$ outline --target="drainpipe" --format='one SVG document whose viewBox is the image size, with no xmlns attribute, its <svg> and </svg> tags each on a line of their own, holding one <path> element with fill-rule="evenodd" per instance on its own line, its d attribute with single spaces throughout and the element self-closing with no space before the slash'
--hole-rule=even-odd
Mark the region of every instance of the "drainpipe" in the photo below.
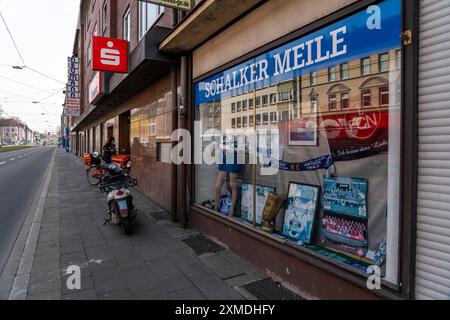
<svg viewBox="0 0 450 320">
<path fill-rule="evenodd" d="M 181 92 L 178 123 L 179 123 L 178 128 L 183 129 L 187 129 L 187 110 L 189 101 L 188 97 L 189 91 L 189 78 L 188 80 L 189 69 L 188 56 L 184 55 L 181 58 L 181 77 L 180 81 L 181 87 Z M 187 184 L 186 173 L 187 165 L 183 163 L 179 166 L 178 171 L 179 179 L 178 177 L 179 193 L 179 197 L 178 210 L 180 221 L 181 226 L 186 229 L 187 225 L 187 212 L 188 208 L 187 203 Z"/>
<path fill-rule="evenodd" d="M 174 66 L 172 66 L 171 71 L 171 81 L 172 103 L 172 132 L 178 128 L 178 97 L 177 74 L 177 68 Z M 178 203 L 177 198 L 178 194 L 177 190 L 178 184 L 177 185 L 178 180 L 177 173 L 178 170 L 177 165 L 172 162 L 171 167 L 171 218 L 172 222 L 176 223 L 178 221 L 177 204 Z M 176 146 L 178 142 L 172 142 L 172 151 Z"/>
</svg>

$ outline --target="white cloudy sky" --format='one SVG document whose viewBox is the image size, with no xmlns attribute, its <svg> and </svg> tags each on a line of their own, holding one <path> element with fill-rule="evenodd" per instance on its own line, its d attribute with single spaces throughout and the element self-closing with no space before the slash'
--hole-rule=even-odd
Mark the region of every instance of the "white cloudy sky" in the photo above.
<svg viewBox="0 0 450 320">
<path fill-rule="evenodd" d="M 67 79 L 67 57 L 71 55 L 74 41 L 75 30 L 78 16 L 79 0 L 0 0 L 0 10 L 15 40 L 27 67 L 45 74 L 60 81 L 54 81 L 28 69 L 16 70 L 10 66 L 23 66 L 22 61 L 14 46 L 3 22 L 0 17 L 0 107 L 10 116 L 17 116 L 27 123 L 32 130 L 43 132 L 49 131 L 53 132 L 60 123 L 60 117 L 63 109 L 64 97 L 62 93 Z M 43 101 L 42 100 L 55 93 L 55 95 Z M 32 103 L 42 101 L 39 105 Z"/>
</svg>

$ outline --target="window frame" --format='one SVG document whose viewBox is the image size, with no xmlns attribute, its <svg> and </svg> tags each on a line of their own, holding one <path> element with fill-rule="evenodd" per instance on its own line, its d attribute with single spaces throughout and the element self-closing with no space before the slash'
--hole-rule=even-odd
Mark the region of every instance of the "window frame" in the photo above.
<svg viewBox="0 0 450 320">
<path fill-rule="evenodd" d="M 342 92 L 340 98 L 341 109 L 343 110 L 350 109 L 350 93 L 348 92 Z M 347 105 L 346 107 L 344 101 L 347 101 Z M 345 98 L 344 100 L 344 96 L 348 96 Z"/>
<path fill-rule="evenodd" d="M 387 53 L 382 53 L 378 55 L 378 70 L 380 73 L 385 72 L 389 72 L 389 63 L 390 59 L 388 51 Z M 383 64 L 387 64 L 386 69 L 382 68 Z M 382 60 L 386 55 L 387 59 L 388 60 Z"/>
<path fill-rule="evenodd" d="M 389 107 L 390 103 L 390 97 L 389 86 L 383 86 L 379 87 L 379 103 L 380 107 Z M 387 104 L 383 104 L 383 96 L 387 96 Z M 386 90 L 384 93 L 383 90 Z"/>
<path fill-rule="evenodd" d="M 401 66 L 402 70 L 401 92 L 402 128 L 404 132 L 402 159 L 400 169 L 402 173 L 400 183 L 401 189 L 400 193 L 401 199 L 399 246 L 403 249 L 399 251 L 398 276 L 398 284 L 393 284 L 382 280 L 382 289 L 372 293 L 376 296 L 392 299 L 399 297 L 409 299 L 414 297 L 413 277 L 414 273 L 414 229 L 416 225 L 414 217 L 417 209 L 414 204 L 416 200 L 414 195 L 417 188 L 414 175 L 417 167 L 417 158 L 415 140 L 417 133 L 416 118 L 418 106 L 416 91 L 418 76 L 414 71 L 418 64 L 418 56 L 414 53 L 418 44 L 418 39 L 414 37 L 411 46 L 403 46 L 400 50 L 402 54 Z M 321 27 L 325 27 L 331 23 L 343 18 L 354 12 L 367 8 L 367 5 L 376 4 L 378 0 L 370 0 L 366 2 L 354 2 L 344 9 L 339 9 L 327 16 L 318 20 L 305 28 L 300 28 L 270 43 L 244 55 L 217 68 L 211 70 L 193 79 L 193 83 L 200 81 L 231 67 L 274 48 L 308 34 Z M 366 286 L 366 278 L 365 274 L 343 266 L 323 258 L 317 257 L 309 251 L 288 243 L 286 249 L 277 245 L 277 240 L 269 236 L 267 240 L 261 239 L 272 248 L 277 248 L 287 254 L 291 254 L 301 261 L 312 264 L 322 271 L 354 285 L 368 293 Z M 417 32 L 417 27 L 414 14 L 418 9 L 418 3 L 405 2 L 402 14 L 402 20 L 404 28 L 411 28 Z M 192 202 L 191 209 L 197 214 L 201 214 L 220 222 L 226 221 L 211 211 Z M 230 227 L 258 240 L 259 238 L 252 229 L 232 223 L 226 223 Z M 407 105 L 410 112 L 405 112 Z"/>
<path fill-rule="evenodd" d="M 337 67 L 335 66 L 333 66 L 328 68 L 328 82 L 336 82 L 337 80 Z"/>
<path fill-rule="evenodd" d="M 159 5 L 152 3 L 141 1 L 139 1 L 138 8 L 138 40 L 140 41 L 145 35 L 153 26 L 158 20 L 163 13 L 164 15 L 164 6 Z M 150 22 L 149 15 L 149 8 L 155 8 L 155 13 L 154 20 Z M 142 12 L 145 11 L 145 13 Z"/>
<path fill-rule="evenodd" d="M 131 17 L 132 12 L 130 7 L 128 7 L 124 14 L 122 18 L 122 39 L 127 41 L 131 41 L 131 21 L 132 15 Z M 127 35 L 126 33 L 127 31 Z"/>
<path fill-rule="evenodd" d="M 350 69 L 349 64 L 347 61 L 346 63 L 342 63 L 340 66 L 340 80 L 348 80 L 350 77 Z M 345 75 L 344 76 L 344 71 L 347 74 Z M 346 68 L 342 68 L 345 66 L 346 66 Z"/>
<path fill-rule="evenodd" d="M 328 95 L 328 110 L 331 111 L 337 111 L 339 109 L 338 106 L 337 94 L 333 93 L 332 93 Z M 332 104 L 334 104 L 334 108 L 332 108 Z"/>
<path fill-rule="evenodd" d="M 361 73 L 361 76 L 367 76 L 371 74 L 371 61 L 370 57 L 364 57 L 360 59 L 361 69 L 360 71 Z M 366 67 L 368 68 L 368 72 L 366 74 L 365 69 Z M 366 65 L 365 62 L 366 61 L 368 61 L 368 64 Z"/>
<path fill-rule="evenodd" d="M 372 93 L 370 88 L 364 88 L 362 89 L 361 90 L 361 108 L 370 108 L 372 105 Z M 366 98 L 369 97 L 369 101 L 368 99 L 369 104 L 367 106 L 366 103 L 367 102 Z"/>
<path fill-rule="evenodd" d="M 109 24 L 108 17 L 109 19 L 108 10 L 108 0 L 105 0 L 102 6 L 102 34 L 104 35 L 109 25 Z"/>
<path fill-rule="evenodd" d="M 313 71 L 315 72 L 311 72 L 310 75 L 310 86 L 314 86 L 318 84 L 317 77 L 317 72 Z"/>
</svg>

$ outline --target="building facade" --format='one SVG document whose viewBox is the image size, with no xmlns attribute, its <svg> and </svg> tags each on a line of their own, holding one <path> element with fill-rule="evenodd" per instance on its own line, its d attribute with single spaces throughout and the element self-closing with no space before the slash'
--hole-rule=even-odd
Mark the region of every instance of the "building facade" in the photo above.
<svg viewBox="0 0 450 320">
<path fill-rule="evenodd" d="M 115 137 L 118 153 L 131 156 L 133 164 L 133 173 L 139 180 L 139 190 L 164 208 L 173 211 L 172 194 L 173 167 L 170 161 L 162 161 L 169 157 L 174 118 L 173 105 L 177 103 L 179 79 L 177 68 L 178 58 L 158 52 L 157 44 L 169 32 L 174 20 L 174 10 L 153 4 L 137 1 L 126 1 L 108 0 L 106 1 L 81 1 L 79 31 L 74 51 L 81 60 L 80 65 L 81 79 L 80 83 L 81 115 L 70 124 L 72 135 L 72 150 L 79 155 L 96 151 L 100 153 L 109 138 Z M 129 41 L 130 69 L 126 75 L 92 71 L 92 35 L 123 39 Z"/>
<path fill-rule="evenodd" d="M 0 142 L 4 145 L 12 145 L 25 144 L 32 143 L 32 132 L 27 125 L 17 120 L 13 119 L 0 119 Z"/>
<path fill-rule="evenodd" d="M 174 14 L 171 9 L 151 8 L 160 15 L 145 34 L 148 24 L 141 14 L 143 2 L 130 2 L 130 7 L 107 0 L 111 19 L 109 36 L 129 39 L 132 68 L 128 75 L 105 75 L 107 91 L 92 104 L 84 99 L 82 115 L 73 125 L 78 153 L 98 151 L 106 137 L 115 136 L 121 152 L 131 154 L 134 172 L 141 181 L 141 191 L 173 214 L 183 225 L 195 228 L 216 239 L 303 297 L 313 299 L 446 299 L 450 297 L 449 273 L 450 233 L 447 171 L 449 167 L 447 124 L 449 49 L 444 38 L 450 18 L 450 1 L 363 0 L 315 1 L 310 0 L 226 1 L 198 1 L 189 15 Z M 176 165 L 170 162 L 172 129 L 187 129 L 192 135 L 192 159 L 199 154 L 201 159 Z M 88 2 L 82 0 L 81 35 L 95 31 L 96 19 L 101 19 L 100 3 L 95 4 L 88 32 Z M 82 96 L 89 96 L 89 82 L 96 78 L 83 63 Z M 80 57 L 89 62 L 89 40 L 80 36 Z M 158 53 L 149 59 L 143 43 Z M 204 160 L 208 157 L 229 161 L 224 164 Z M 271 208 L 271 199 L 279 199 L 283 204 Z M 237 160 L 239 151 L 244 161 Z"/>
</svg>

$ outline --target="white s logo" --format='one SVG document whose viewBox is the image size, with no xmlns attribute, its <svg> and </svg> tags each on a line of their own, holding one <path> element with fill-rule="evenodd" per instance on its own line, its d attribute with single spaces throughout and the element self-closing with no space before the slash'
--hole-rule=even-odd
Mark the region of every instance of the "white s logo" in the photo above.
<svg viewBox="0 0 450 320">
<path fill-rule="evenodd" d="M 120 51 L 118 50 L 112 49 L 114 45 L 112 41 L 109 41 L 107 44 L 108 48 L 106 48 L 102 49 L 100 55 L 101 53 L 100 59 L 101 57 L 101 63 L 105 65 L 119 66 L 120 64 Z"/>
</svg>

